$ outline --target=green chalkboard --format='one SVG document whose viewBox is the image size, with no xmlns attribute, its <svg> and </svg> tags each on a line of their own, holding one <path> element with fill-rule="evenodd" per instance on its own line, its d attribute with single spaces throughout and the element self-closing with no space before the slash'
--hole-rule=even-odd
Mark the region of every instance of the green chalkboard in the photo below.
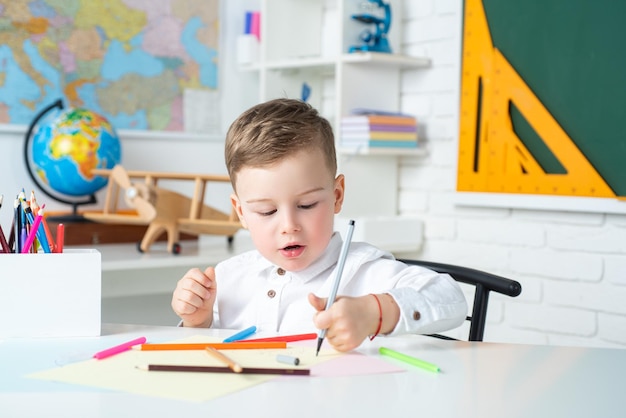
<svg viewBox="0 0 626 418">
<path fill-rule="evenodd" d="M 494 46 L 499 49 L 586 157 L 617 195 L 626 197 L 626 0 L 482 0 Z M 551 153 L 519 112 L 513 107 L 511 114 L 515 131 L 547 173 L 560 173 L 564 170 L 557 157 Z"/>
</svg>

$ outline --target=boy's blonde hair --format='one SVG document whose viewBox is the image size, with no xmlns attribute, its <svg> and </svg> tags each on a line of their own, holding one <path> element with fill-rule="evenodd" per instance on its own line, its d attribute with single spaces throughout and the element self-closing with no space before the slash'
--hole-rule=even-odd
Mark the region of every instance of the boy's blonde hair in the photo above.
<svg viewBox="0 0 626 418">
<path fill-rule="evenodd" d="M 330 123 L 319 114 L 317 110 L 310 105 L 300 100 L 280 98 L 268 101 L 254 106 L 243 113 L 231 124 L 226 137 L 225 150 L 225 162 L 234 189 L 237 173 L 244 167 L 261 167 L 273 164 L 302 150 L 317 149 L 322 151 L 326 164 L 334 179 L 337 169 L 337 163 L 333 132 Z"/>
</svg>

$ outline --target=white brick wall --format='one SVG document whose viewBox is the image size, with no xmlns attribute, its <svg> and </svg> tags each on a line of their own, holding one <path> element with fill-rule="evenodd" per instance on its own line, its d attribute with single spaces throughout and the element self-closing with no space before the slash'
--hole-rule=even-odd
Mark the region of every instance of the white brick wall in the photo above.
<svg viewBox="0 0 626 418">
<path fill-rule="evenodd" d="M 485 340 L 541 344 L 626 347 L 626 216 L 595 213 L 561 212 L 513 209 L 459 207 L 455 205 L 456 159 L 458 132 L 459 87 L 462 11 L 462 0 L 404 0 L 403 43 L 401 50 L 410 55 L 425 55 L 432 59 L 432 67 L 426 70 L 408 70 L 403 73 L 401 106 L 404 112 L 415 114 L 423 125 L 429 153 L 426 158 L 404 158 L 400 160 L 399 209 L 402 215 L 418 215 L 425 221 L 424 244 L 421 253 L 412 255 L 425 259 L 459 264 L 486 270 L 521 281 L 523 288 L 522 295 L 514 299 L 492 295 Z"/>
</svg>

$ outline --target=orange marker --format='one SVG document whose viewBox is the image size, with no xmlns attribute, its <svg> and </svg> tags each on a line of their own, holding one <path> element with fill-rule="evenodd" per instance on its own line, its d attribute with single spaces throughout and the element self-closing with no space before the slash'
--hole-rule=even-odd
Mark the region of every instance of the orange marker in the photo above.
<svg viewBox="0 0 626 418">
<path fill-rule="evenodd" d="M 231 343 L 175 343 L 153 344 L 142 344 L 141 346 L 137 346 L 140 350 L 145 351 L 181 350 L 205 350 L 209 347 L 219 350 L 220 349 L 228 350 L 237 349 L 275 349 L 286 348 L 286 342 L 261 342 L 257 343 L 239 342 L 233 342 Z"/>
</svg>

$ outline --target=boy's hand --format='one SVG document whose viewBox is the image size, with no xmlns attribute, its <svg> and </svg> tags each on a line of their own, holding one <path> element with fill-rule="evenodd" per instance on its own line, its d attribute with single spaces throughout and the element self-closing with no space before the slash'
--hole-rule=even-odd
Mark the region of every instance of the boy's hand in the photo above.
<svg viewBox="0 0 626 418">
<path fill-rule="evenodd" d="M 190 269 L 178 282 L 173 294 L 171 305 L 174 311 L 183 321 L 183 327 L 207 327 L 212 324 L 213 316 L 213 306 L 215 302 L 217 290 L 215 276 L 215 271 L 213 267 L 209 267 L 203 272 L 196 268 Z"/>
<path fill-rule="evenodd" d="M 376 330 L 379 317 L 378 308 L 371 295 L 359 297 L 337 297 L 335 301 L 327 311 L 324 310 L 328 298 L 320 298 L 311 293 L 308 297 L 309 303 L 318 311 L 313 318 L 314 325 L 319 329 L 327 329 L 325 339 L 338 351 L 349 351 L 359 346 L 368 335 L 372 335 Z"/>
</svg>

